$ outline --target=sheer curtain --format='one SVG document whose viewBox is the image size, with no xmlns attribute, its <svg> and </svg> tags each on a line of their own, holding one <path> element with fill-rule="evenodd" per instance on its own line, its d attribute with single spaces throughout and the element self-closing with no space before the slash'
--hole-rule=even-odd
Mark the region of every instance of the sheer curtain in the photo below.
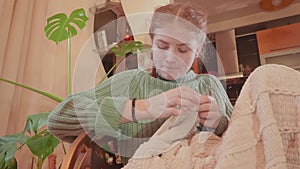
<svg viewBox="0 0 300 169">
<path fill-rule="evenodd" d="M 84 8 L 89 18 L 87 26 L 83 31 L 79 31 L 77 36 L 72 39 L 72 68 L 74 68 L 79 53 L 82 47 L 88 39 L 92 36 L 93 30 L 93 15 L 88 9 L 93 6 L 93 1 L 71 0 L 0 0 L 0 35 L 1 39 L 0 44 L 0 77 L 4 78 L 55 94 L 61 97 L 65 97 L 67 93 L 67 42 L 61 42 L 58 46 L 53 42 L 46 39 L 43 28 L 46 24 L 46 18 L 60 12 L 69 14 L 73 10 L 79 8 Z M 57 103 L 43 96 L 41 96 L 30 91 L 4 82 L 0 82 L 0 136 L 8 134 L 14 134 L 22 130 L 25 124 L 27 115 L 32 114 L 51 111 L 57 104 Z M 19 155 L 21 158 L 17 159 L 21 168 L 30 168 L 31 161 L 31 157 L 25 148 Z M 100 71 L 96 77 L 105 75 L 100 65 Z"/>
</svg>

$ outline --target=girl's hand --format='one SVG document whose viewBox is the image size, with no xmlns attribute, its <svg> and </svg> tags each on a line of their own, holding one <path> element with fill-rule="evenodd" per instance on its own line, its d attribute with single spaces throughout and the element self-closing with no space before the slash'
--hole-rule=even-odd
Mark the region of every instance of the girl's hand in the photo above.
<svg viewBox="0 0 300 169">
<path fill-rule="evenodd" d="M 152 97 L 145 100 L 144 100 L 146 104 L 147 114 L 148 114 L 150 119 L 163 118 L 167 118 L 173 115 L 177 116 L 178 115 L 187 113 L 191 111 L 191 110 L 198 111 L 200 103 L 199 96 L 199 94 L 195 91 L 189 87 L 185 86 L 181 86 L 167 91 Z"/>
<path fill-rule="evenodd" d="M 216 99 L 211 96 L 207 95 L 203 95 L 201 96 L 200 97 L 200 101 L 198 115 L 200 119 L 200 123 L 204 126 L 209 128 L 213 128 L 215 129 L 217 127 L 222 116 L 218 103 L 217 104 Z"/>
</svg>

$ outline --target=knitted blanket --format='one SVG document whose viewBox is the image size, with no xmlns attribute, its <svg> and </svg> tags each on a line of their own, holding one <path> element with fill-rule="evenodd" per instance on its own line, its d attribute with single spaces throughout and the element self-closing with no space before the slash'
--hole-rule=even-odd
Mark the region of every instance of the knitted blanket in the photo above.
<svg viewBox="0 0 300 169">
<path fill-rule="evenodd" d="M 142 158 L 132 157 L 123 169 L 150 169 L 154 168 L 167 169 L 182 169 L 205 168 L 230 169 L 241 168 L 245 169 L 262 168 L 275 169 L 300 168 L 300 73 L 288 67 L 277 65 L 266 65 L 258 68 L 250 75 L 244 85 L 234 108 L 233 114 L 228 129 L 222 138 L 216 136 L 212 133 L 206 132 L 200 132 L 194 136 L 189 140 L 183 138 L 165 152 L 151 157 Z M 160 134 L 164 132 L 168 133 L 171 128 L 165 127 L 172 121 L 168 119 L 158 132 Z M 148 152 L 151 148 L 151 143 L 145 147 L 141 146 L 137 152 Z M 158 145 L 152 145 L 157 148 Z"/>
</svg>

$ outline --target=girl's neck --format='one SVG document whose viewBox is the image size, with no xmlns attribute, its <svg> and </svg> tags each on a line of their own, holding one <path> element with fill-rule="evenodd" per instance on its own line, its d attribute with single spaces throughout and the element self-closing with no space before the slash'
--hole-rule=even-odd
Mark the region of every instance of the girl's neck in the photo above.
<svg viewBox="0 0 300 169">
<path fill-rule="evenodd" d="M 191 70 L 186 73 L 186 74 L 181 77 L 177 79 L 172 80 L 168 79 L 165 78 L 161 76 L 159 72 L 157 71 L 155 67 L 153 67 L 151 72 L 151 76 L 155 78 L 156 78 L 166 81 L 173 81 L 180 82 L 193 79 L 195 76 L 195 74 L 194 73 L 190 73 L 194 71 Z"/>
</svg>

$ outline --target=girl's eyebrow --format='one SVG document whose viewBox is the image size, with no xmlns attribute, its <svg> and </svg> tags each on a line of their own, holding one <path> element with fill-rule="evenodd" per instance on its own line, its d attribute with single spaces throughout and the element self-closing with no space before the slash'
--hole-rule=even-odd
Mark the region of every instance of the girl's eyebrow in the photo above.
<svg viewBox="0 0 300 169">
<path fill-rule="evenodd" d="M 183 44 L 178 44 L 178 46 L 189 46 L 191 44 L 187 43 L 181 43 Z"/>
<path fill-rule="evenodd" d="M 176 46 L 182 47 L 182 46 L 186 47 L 191 48 L 191 45 L 188 43 L 181 43 L 183 44 L 179 44 Z"/>
<path fill-rule="evenodd" d="M 185 46 L 190 47 L 190 44 L 188 43 L 179 43 L 181 44 L 177 44 L 177 46 Z M 165 44 L 169 44 L 169 43 L 161 39 L 156 40 L 158 41 Z"/>
<path fill-rule="evenodd" d="M 159 39 L 157 41 L 167 44 L 169 43 L 163 40 Z"/>
</svg>

